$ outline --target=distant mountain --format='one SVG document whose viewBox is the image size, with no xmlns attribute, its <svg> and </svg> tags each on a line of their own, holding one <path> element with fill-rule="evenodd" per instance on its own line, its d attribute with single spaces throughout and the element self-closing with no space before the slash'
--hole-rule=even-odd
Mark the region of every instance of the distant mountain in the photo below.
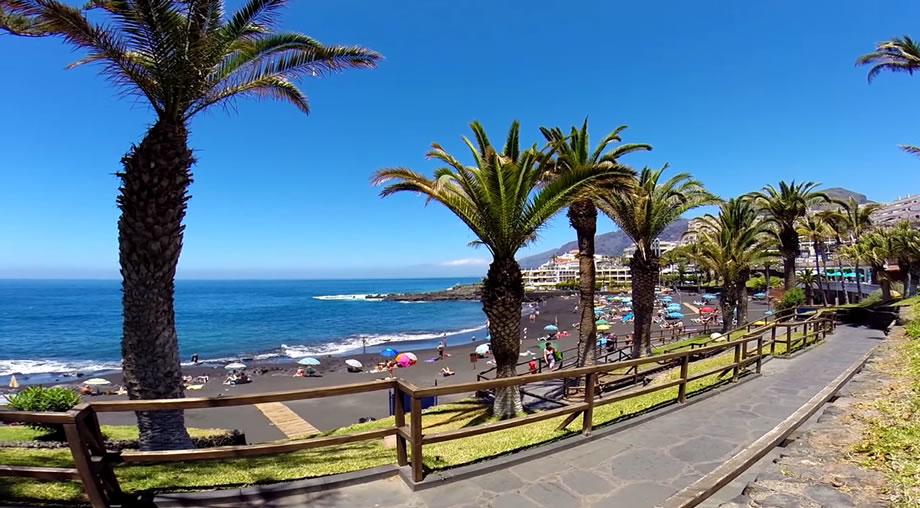
<svg viewBox="0 0 920 508">
<path fill-rule="evenodd" d="M 851 197 L 855 199 L 858 204 L 870 203 L 866 195 L 838 187 L 825 189 L 824 192 L 827 194 L 833 199 L 837 200 L 846 201 Z"/>
<path fill-rule="evenodd" d="M 622 231 L 616 231 L 595 236 L 595 252 L 600 255 L 617 256 L 622 255 L 624 249 L 633 243 Z M 559 255 L 577 249 L 577 241 L 571 241 L 557 248 L 519 259 L 518 261 L 522 268 L 526 269 L 538 267 L 548 261 L 554 256 Z M 688 219 L 680 219 L 666 228 L 660 239 L 666 241 L 677 241 L 687 231 Z"/>
</svg>

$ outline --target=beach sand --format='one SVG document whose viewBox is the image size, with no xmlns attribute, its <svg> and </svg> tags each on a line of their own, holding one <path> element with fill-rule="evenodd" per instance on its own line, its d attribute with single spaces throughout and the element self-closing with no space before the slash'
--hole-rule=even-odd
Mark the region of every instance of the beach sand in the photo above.
<svg viewBox="0 0 920 508">
<path fill-rule="evenodd" d="M 287 361 L 246 362 L 253 382 L 247 384 L 230 386 L 222 384 L 228 372 L 218 366 L 190 366 L 183 369 L 185 374 L 193 376 L 206 375 L 211 378 L 202 390 L 186 391 L 186 397 L 210 397 L 292 390 L 358 383 L 385 378 L 388 373 L 373 373 L 368 371 L 383 359 L 378 354 L 352 354 L 340 356 L 317 356 L 321 361 L 317 377 L 292 377 L 297 365 L 294 359 Z M 493 366 L 488 363 L 489 357 L 479 359 L 474 365 L 469 359 L 476 346 L 485 342 L 485 330 L 476 340 L 463 343 L 448 341 L 445 358 L 438 361 L 436 349 L 412 349 L 412 342 L 392 343 L 397 350 L 414 352 L 420 361 L 414 366 L 395 370 L 396 376 L 423 387 L 476 381 L 476 374 Z M 289 408 L 316 428 L 323 431 L 356 423 L 362 418 L 383 418 L 389 415 L 389 396 L 386 390 L 375 392 L 319 399 L 285 402 Z M 186 422 L 189 427 L 212 428 L 233 428 L 244 432 L 251 443 L 281 439 L 285 437 L 254 405 L 186 411 Z M 532 322 L 526 314 L 522 319 L 522 328 L 528 328 L 527 340 L 523 341 L 521 352 L 532 351 L 535 359 L 541 355 L 536 339 L 548 335 L 543 330 L 548 324 L 557 324 L 562 331 L 569 331 L 568 336 L 555 339 L 562 350 L 577 346 L 578 335 L 574 325 L 580 316 L 574 310 L 577 299 L 573 296 L 556 296 L 545 300 L 536 307 L 540 315 Z M 135 425 L 134 413 L 105 413 L 99 415 L 103 424 Z M 348 372 L 344 361 L 350 358 L 360 360 L 365 367 L 364 372 Z M 621 336 L 632 332 L 632 324 L 614 323 L 611 332 Z M 750 310 L 752 319 L 759 317 L 766 307 L 753 301 Z M 102 375 L 116 385 L 122 384 L 121 374 Z M 88 400 L 126 399 L 124 396 L 92 396 Z M 457 374 L 447 377 L 441 375 L 442 367 L 448 367 Z M 690 303 L 697 295 L 685 293 L 678 298 Z M 442 403 L 463 398 L 467 395 L 457 395 L 438 401 Z M 686 321 L 695 316 L 685 305 Z M 521 356 L 521 361 L 526 361 L 529 356 Z M 518 370 L 525 373 L 526 365 Z"/>
</svg>

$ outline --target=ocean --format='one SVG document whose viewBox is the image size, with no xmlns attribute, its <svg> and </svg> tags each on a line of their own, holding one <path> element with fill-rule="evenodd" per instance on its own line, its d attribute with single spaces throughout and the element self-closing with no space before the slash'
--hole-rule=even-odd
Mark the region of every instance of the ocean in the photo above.
<svg viewBox="0 0 920 508">
<path fill-rule="evenodd" d="M 204 361 L 221 362 L 238 359 L 268 360 L 359 351 L 366 345 L 371 353 L 393 342 L 412 342 L 413 347 L 433 347 L 439 340 L 466 341 L 485 338 L 485 316 L 478 302 L 457 301 L 414 303 L 379 301 L 367 295 L 436 291 L 477 279 L 433 279 L 210 281 L 177 280 L 176 286 L 176 320 L 183 362 L 188 362 L 194 352 Z M 0 376 L 103 371 L 119 369 L 121 325 L 120 280 L 0 280 Z"/>
</svg>

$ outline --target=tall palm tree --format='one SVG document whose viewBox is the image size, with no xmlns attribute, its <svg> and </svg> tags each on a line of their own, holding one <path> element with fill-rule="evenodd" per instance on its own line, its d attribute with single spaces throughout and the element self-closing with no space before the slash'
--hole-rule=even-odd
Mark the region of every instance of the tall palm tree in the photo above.
<svg viewBox="0 0 920 508">
<path fill-rule="evenodd" d="M 587 186 L 620 173 L 620 168 L 613 166 L 589 166 L 562 173 L 550 181 L 542 182 L 552 151 L 544 153 L 533 147 L 522 151 L 519 145 L 519 124 L 515 121 L 510 128 L 504 148 L 499 152 L 489 140 L 482 126 L 476 121 L 471 126 L 476 142 L 463 138 L 474 160 L 474 166 L 466 166 L 435 143 L 427 156 L 447 165 L 436 170 L 433 180 L 406 168 L 382 169 L 374 177 L 374 185 L 385 185 L 380 195 L 387 196 L 400 192 L 413 192 L 442 204 L 467 225 L 477 238 L 475 243 L 489 248 L 492 258 L 483 286 L 481 301 L 489 322 L 492 349 L 496 363 L 497 378 L 516 376 L 515 365 L 519 357 L 521 308 L 524 292 L 521 270 L 515 258 L 519 249 L 532 241 L 545 222 L 582 194 Z M 521 398 L 515 386 L 496 390 L 492 413 L 499 418 L 512 417 L 522 412 Z"/>
<path fill-rule="evenodd" d="M 841 253 L 843 246 L 843 239 L 846 235 L 846 217 L 841 208 L 836 209 L 830 209 L 821 211 L 816 215 L 829 227 L 834 243 L 834 252 L 838 270 L 840 274 L 840 287 L 843 298 L 844 304 L 850 304 L 849 295 L 845 281 L 843 260 L 845 256 Z M 846 202 L 840 202 L 841 207 L 845 206 Z"/>
<path fill-rule="evenodd" d="M 810 207 L 821 202 L 827 202 L 831 199 L 824 193 L 817 190 L 820 184 L 813 182 L 804 182 L 800 183 L 780 181 L 777 188 L 772 185 L 765 186 L 760 192 L 751 194 L 762 211 L 775 226 L 775 235 L 778 241 L 780 253 L 783 259 L 784 279 L 784 290 L 788 290 L 795 286 L 796 259 L 801 253 L 798 233 L 796 229 L 798 221 L 805 216 Z"/>
<path fill-rule="evenodd" d="M 736 316 L 739 324 L 747 321 L 747 289 L 746 284 L 753 270 L 770 258 L 769 248 L 770 238 L 768 231 L 769 225 L 760 219 L 758 212 L 750 200 L 743 197 L 726 201 L 721 204 L 718 215 L 707 214 L 700 221 L 699 233 L 700 243 L 700 263 L 717 273 L 723 282 L 723 294 L 720 300 L 723 314 L 723 333 L 731 328 L 732 316 Z"/>
<path fill-rule="evenodd" d="M 706 191 L 700 182 L 693 179 L 686 173 L 680 173 L 665 181 L 660 181 L 666 166 L 658 170 L 644 168 L 635 180 L 629 193 L 604 193 L 595 198 L 596 205 L 614 221 L 636 245 L 636 251 L 630 262 L 633 304 L 635 313 L 632 357 L 640 357 L 643 344 L 647 352 L 651 354 L 650 338 L 655 286 L 658 280 L 660 267 L 659 254 L 654 247 L 655 241 L 667 227 L 688 211 L 703 205 L 715 202 L 715 197 Z"/>
<path fill-rule="evenodd" d="M 817 275 L 817 282 L 821 297 L 822 304 L 826 306 L 828 302 L 827 293 L 823 281 L 826 281 L 827 277 L 826 264 L 824 268 L 824 278 L 821 277 L 821 269 L 819 265 L 819 261 L 825 258 L 825 242 L 832 236 L 832 231 L 826 222 L 824 222 L 819 214 L 811 213 L 801 219 L 796 230 L 798 234 L 809 239 L 812 242 L 815 254 L 815 272 Z"/>
<path fill-rule="evenodd" d="M 119 260 L 123 283 L 123 370 L 130 399 L 175 398 L 183 396 L 174 309 L 174 278 L 181 250 L 194 156 L 188 145 L 188 124 L 196 114 L 242 97 L 260 97 L 286 101 L 306 114 L 309 110 L 308 101 L 292 80 L 301 76 L 326 74 L 352 68 L 373 68 L 380 55 L 361 47 L 327 46 L 299 33 L 281 33 L 271 30 L 286 0 L 250 0 L 230 17 L 224 17 L 224 0 L 91 1 L 84 10 L 55 0 L 0 0 L 7 15 L 27 19 L 30 30 L 19 34 L 58 37 L 87 54 L 70 67 L 99 63 L 103 74 L 126 92 L 144 100 L 155 113 L 155 121 L 139 144 L 132 147 L 122 159 L 121 183 L 117 203 L 122 212 L 118 222 Z M 181 448 L 191 446 L 181 411 L 138 412 L 141 449 Z M 19 27 L 6 24 L 2 28 L 16 34 Z"/>
<path fill-rule="evenodd" d="M 920 70 L 920 45 L 910 37 L 906 35 L 881 42 L 876 45 L 875 51 L 861 56 L 857 60 L 857 65 L 871 65 L 867 78 L 870 83 L 883 71 L 899 73 L 905 72 L 911 75 Z M 920 156 L 920 147 L 912 145 L 898 145 L 902 150 L 908 153 Z"/>
<path fill-rule="evenodd" d="M 872 214 L 881 206 L 875 203 L 861 204 L 851 197 L 842 205 L 843 219 L 843 227 L 847 231 L 851 245 L 858 244 L 862 235 L 871 229 L 872 225 Z M 851 257 L 854 261 L 854 269 L 856 277 L 857 291 L 857 298 L 862 299 L 862 288 L 859 262 L 860 257 L 857 252 L 850 252 Z"/>
<path fill-rule="evenodd" d="M 628 127 L 623 124 L 608 135 L 591 151 L 587 118 L 580 129 L 572 127 L 567 137 L 560 128 L 541 128 L 541 132 L 555 151 L 556 157 L 550 166 L 549 178 L 554 178 L 563 173 L 591 168 L 611 168 L 611 176 L 599 184 L 614 192 L 631 184 L 635 173 L 619 164 L 618 159 L 631 152 L 652 150 L 648 144 L 625 144 L 610 148 L 612 144 L 621 142 L 620 133 Z M 597 210 L 592 199 L 591 188 L 568 207 L 568 219 L 577 236 L 579 266 L 580 320 L 577 366 L 594 364 L 593 352 L 596 341 L 596 329 L 594 309 L 596 270 L 594 257 L 597 216 Z"/>
<path fill-rule="evenodd" d="M 904 297 L 909 297 L 913 295 L 913 273 L 915 269 L 920 261 L 920 231 L 916 230 L 908 221 L 902 221 L 889 230 L 891 237 L 892 255 L 896 260 L 899 266 L 900 271 L 904 274 Z"/>
<path fill-rule="evenodd" d="M 807 267 L 798 277 L 799 283 L 803 286 L 807 305 L 814 305 L 813 290 L 818 280 L 817 274 Z"/>
<path fill-rule="evenodd" d="M 856 257 L 863 259 L 870 265 L 878 278 L 883 300 L 887 301 L 891 299 L 891 280 L 886 268 L 887 263 L 893 254 L 892 242 L 891 236 L 887 230 L 874 230 L 862 236 L 855 250 Z"/>
</svg>

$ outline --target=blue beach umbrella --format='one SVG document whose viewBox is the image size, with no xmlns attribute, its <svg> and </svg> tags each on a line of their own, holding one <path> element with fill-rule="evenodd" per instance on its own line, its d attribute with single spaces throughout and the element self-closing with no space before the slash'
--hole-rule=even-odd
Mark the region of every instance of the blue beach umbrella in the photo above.
<svg viewBox="0 0 920 508">
<path fill-rule="evenodd" d="M 679 312 L 681 309 L 681 305 L 676 303 L 672 303 L 667 305 L 667 310 L 670 312 Z"/>
<path fill-rule="evenodd" d="M 312 357 L 307 357 L 300 359 L 297 363 L 301 365 L 312 366 L 316 366 L 320 365 L 321 362 L 317 359 Z"/>
<path fill-rule="evenodd" d="M 680 312 L 671 312 L 667 314 L 666 319 L 671 320 L 679 320 L 684 318 L 684 314 Z"/>
<path fill-rule="evenodd" d="M 395 358 L 399 353 L 398 351 L 391 347 L 387 347 L 380 352 L 380 356 L 384 357 L 385 358 Z"/>
<path fill-rule="evenodd" d="M 558 331 L 558 327 L 555 325 L 551 324 L 544 327 L 544 330 L 550 332 L 556 332 Z"/>
<path fill-rule="evenodd" d="M 673 298 L 670 296 L 663 296 L 659 299 L 663 302 L 669 303 L 673 301 Z"/>
<path fill-rule="evenodd" d="M 702 296 L 703 300 L 707 301 L 711 301 L 717 299 L 717 295 L 707 293 Z"/>
</svg>

